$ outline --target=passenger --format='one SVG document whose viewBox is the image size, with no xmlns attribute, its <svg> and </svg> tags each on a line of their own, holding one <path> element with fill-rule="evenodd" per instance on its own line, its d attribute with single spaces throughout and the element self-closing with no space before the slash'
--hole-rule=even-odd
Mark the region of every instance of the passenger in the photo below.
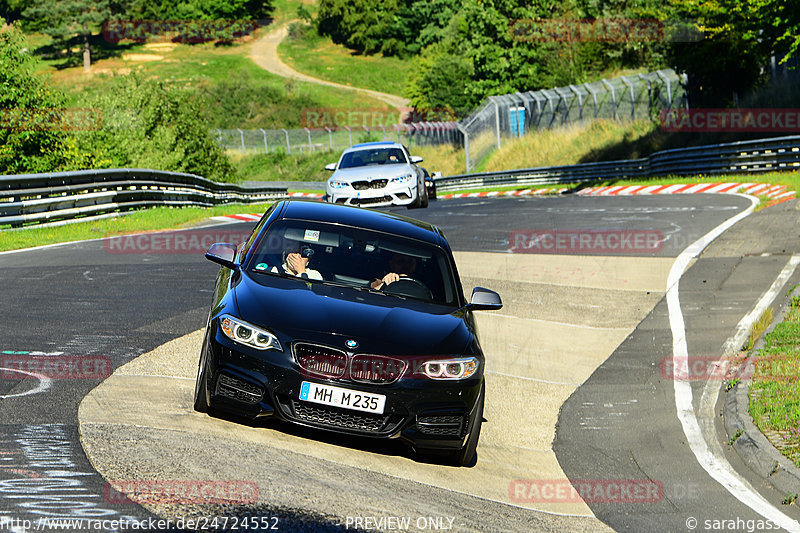
<svg viewBox="0 0 800 533">
<path fill-rule="evenodd" d="M 308 268 L 309 262 L 314 253 L 312 248 L 295 243 L 288 246 L 283 255 L 282 271 L 287 274 L 306 279 L 319 280 L 324 279 L 318 271 Z M 271 272 L 278 273 L 282 272 L 275 266 L 271 268 Z"/>
<path fill-rule="evenodd" d="M 391 258 L 388 263 L 389 272 L 382 278 L 377 278 L 370 283 L 370 287 L 374 289 L 379 290 L 388 285 L 398 280 L 402 277 L 411 277 L 415 271 L 417 266 L 417 258 L 399 253 L 395 253 Z"/>
</svg>

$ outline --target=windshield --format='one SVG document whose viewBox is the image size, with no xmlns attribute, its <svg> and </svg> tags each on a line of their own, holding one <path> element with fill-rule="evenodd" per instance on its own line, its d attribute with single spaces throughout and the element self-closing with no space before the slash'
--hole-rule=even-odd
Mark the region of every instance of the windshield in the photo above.
<svg viewBox="0 0 800 533">
<path fill-rule="evenodd" d="M 339 168 L 351 168 L 374 165 L 401 164 L 407 163 L 403 150 L 399 148 L 394 147 L 392 148 L 380 148 L 347 152 L 342 157 Z"/>
<path fill-rule="evenodd" d="M 439 247 L 415 240 L 363 229 L 309 221 L 282 220 L 274 223 L 266 230 L 247 266 L 249 272 L 267 275 L 278 275 L 302 278 L 306 280 L 330 283 L 381 293 L 393 297 L 414 299 L 448 305 L 456 305 L 457 301 L 455 286 L 446 253 Z"/>
</svg>

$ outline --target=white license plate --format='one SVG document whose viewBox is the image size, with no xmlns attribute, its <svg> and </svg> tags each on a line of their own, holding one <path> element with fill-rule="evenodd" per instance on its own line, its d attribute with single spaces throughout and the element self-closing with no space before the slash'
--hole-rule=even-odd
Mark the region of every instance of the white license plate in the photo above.
<svg viewBox="0 0 800 533">
<path fill-rule="evenodd" d="M 383 414 L 386 399 L 385 395 L 367 393 L 359 391 L 333 386 L 303 381 L 301 385 L 301 389 L 299 399 L 315 403 L 378 414 Z"/>
</svg>

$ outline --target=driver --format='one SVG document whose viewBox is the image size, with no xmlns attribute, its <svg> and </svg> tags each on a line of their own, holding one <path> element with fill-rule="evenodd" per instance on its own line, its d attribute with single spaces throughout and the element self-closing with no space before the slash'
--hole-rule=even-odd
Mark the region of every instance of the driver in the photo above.
<svg viewBox="0 0 800 533">
<path fill-rule="evenodd" d="M 308 268 L 309 262 L 315 251 L 311 248 L 298 243 L 290 243 L 284 251 L 283 256 L 283 262 L 279 271 L 278 267 L 273 267 L 270 271 L 276 273 L 283 272 L 298 277 L 315 280 L 323 280 L 322 276 L 318 271 Z"/>
<path fill-rule="evenodd" d="M 374 289 L 379 290 L 388 285 L 404 277 L 411 277 L 417 266 L 417 258 L 399 253 L 395 253 L 390 259 L 388 263 L 389 271 L 383 278 L 377 278 L 370 283 L 370 287 Z"/>
</svg>

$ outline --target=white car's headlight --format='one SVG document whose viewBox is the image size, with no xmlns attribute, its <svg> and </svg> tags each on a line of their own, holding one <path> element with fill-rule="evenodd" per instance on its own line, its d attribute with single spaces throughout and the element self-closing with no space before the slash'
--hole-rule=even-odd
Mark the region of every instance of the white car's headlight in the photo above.
<svg viewBox="0 0 800 533">
<path fill-rule="evenodd" d="M 418 371 L 422 373 L 430 379 L 441 380 L 461 380 L 466 379 L 474 375 L 478 368 L 479 364 L 478 359 L 474 357 L 468 357 L 466 358 L 459 358 L 430 361 L 423 364 Z"/>
<path fill-rule="evenodd" d="M 332 180 L 328 182 L 332 189 L 342 189 L 347 187 L 349 183 L 342 181 Z"/>
<path fill-rule="evenodd" d="M 223 315 L 220 322 L 222 331 L 231 339 L 236 342 L 259 350 L 269 350 L 269 349 L 282 350 L 281 346 L 277 337 L 270 332 L 247 323 L 239 319 L 236 319 L 228 315 Z"/>
<path fill-rule="evenodd" d="M 414 175 L 410 174 L 406 174 L 404 175 L 392 178 L 391 181 L 393 183 L 406 183 L 412 180 Z"/>
</svg>

